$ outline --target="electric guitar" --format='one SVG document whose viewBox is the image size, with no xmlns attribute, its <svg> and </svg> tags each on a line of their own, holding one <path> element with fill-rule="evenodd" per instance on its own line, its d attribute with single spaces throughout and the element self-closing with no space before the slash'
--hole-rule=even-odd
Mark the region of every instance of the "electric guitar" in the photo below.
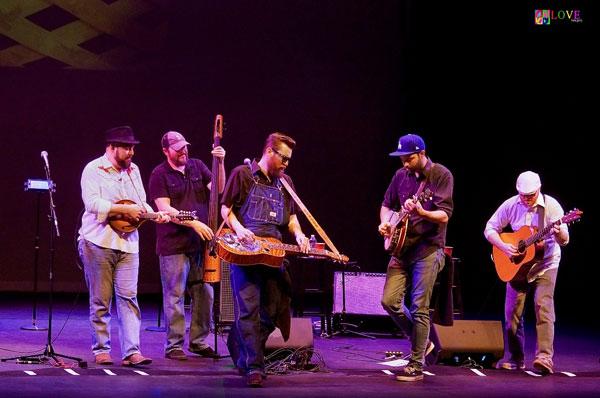
<svg viewBox="0 0 600 398">
<path fill-rule="evenodd" d="M 397 212 L 392 212 L 388 221 L 391 225 L 391 230 L 390 234 L 385 236 L 384 245 L 385 250 L 389 252 L 393 256 L 399 256 L 405 240 L 409 219 L 409 213 L 402 209 Z M 427 188 L 418 195 L 413 196 L 413 200 L 416 202 L 424 202 L 431 199 L 433 194 L 429 188 Z"/>
<path fill-rule="evenodd" d="M 534 264 L 542 259 L 544 251 L 543 241 L 551 232 L 554 226 L 579 220 L 583 212 L 579 210 L 574 209 L 562 217 L 562 218 L 551 223 L 541 230 L 537 231 L 537 227 L 529 226 L 524 226 L 515 232 L 509 233 L 501 233 L 500 236 L 503 242 L 514 244 L 518 249 L 519 255 L 512 257 L 507 256 L 504 252 L 497 247 L 493 245 L 493 259 L 496 269 L 498 275 L 502 281 L 508 282 L 514 279 L 517 274 L 521 275 L 525 275 Z"/>
<path fill-rule="evenodd" d="M 258 237 L 254 240 L 249 242 L 241 241 L 233 231 L 229 229 L 222 229 L 217 239 L 219 257 L 228 262 L 240 265 L 244 265 L 265 264 L 272 267 L 280 267 L 286 254 L 304 254 L 298 245 L 285 244 L 275 238 L 267 237 Z M 345 263 L 350 260 L 347 256 L 322 249 L 309 249 L 308 255 L 319 257 L 327 257 Z"/>
<path fill-rule="evenodd" d="M 139 221 L 127 214 L 119 214 L 111 216 L 107 219 L 110 225 L 117 233 L 127 233 L 135 231 L 138 228 L 147 220 L 157 219 L 160 216 L 156 213 L 152 213 L 149 212 L 140 214 Z M 179 211 L 179 214 L 175 215 L 170 215 L 171 218 L 176 218 L 181 221 L 197 220 L 196 211 Z M 134 201 L 127 199 L 116 201 L 117 204 L 137 204 Z"/>
</svg>

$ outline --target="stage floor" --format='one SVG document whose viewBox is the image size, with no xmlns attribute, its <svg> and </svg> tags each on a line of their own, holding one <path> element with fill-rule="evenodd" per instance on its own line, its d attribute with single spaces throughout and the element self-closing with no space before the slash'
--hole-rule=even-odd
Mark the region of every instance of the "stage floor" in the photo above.
<svg viewBox="0 0 600 398">
<path fill-rule="evenodd" d="M 87 296 L 63 295 L 54 298 L 51 345 L 56 353 L 79 358 L 87 362 L 87 368 L 79 367 L 77 361 L 65 359 L 66 368 L 57 367 L 53 360 L 45 364 L 21 364 L 7 358 L 43 353 L 48 339 L 48 331 L 27 331 L 20 328 L 32 325 L 33 316 L 31 295 L 2 293 L 4 297 L 0 306 L 0 356 L 4 359 L 0 364 L 0 397 L 100 397 L 104 395 L 122 397 L 175 397 L 179 396 L 228 397 L 248 396 L 297 397 L 366 397 L 403 395 L 413 397 L 444 396 L 511 397 L 523 396 L 562 397 L 569 396 L 600 397 L 600 341 L 597 330 L 585 325 L 576 326 L 557 324 L 555 344 L 555 375 L 540 376 L 532 370 L 534 336 L 530 334 L 534 325 L 528 325 L 527 368 L 526 372 L 513 372 L 486 368 L 474 370 L 457 366 L 433 365 L 426 368 L 427 373 L 423 382 L 403 383 L 396 381 L 394 375 L 400 368 L 386 364 L 386 351 L 410 352 L 408 340 L 377 332 L 375 340 L 362 337 L 338 336 L 327 338 L 314 334 L 314 352 L 310 363 L 320 365 L 319 371 L 294 370 L 269 376 L 263 389 L 250 389 L 234 369 L 230 358 L 215 360 L 190 355 L 188 361 L 172 361 L 163 357 L 164 332 L 153 332 L 146 329 L 158 325 L 156 297 L 140 297 L 143 318 L 141 337 L 142 352 L 155 360 L 151 365 L 135 368 L 95 365 L 90 348 Z M 46 293 L 38 298 L 37 325 L 44 328 L 48 326 L 48 302 Z M 120 358 L 116 313 L 112 332 L 113 360 Z M 224 336 L 219 336 L 217 348 L 221 355 L 227 355 Z M 213 347 L 215 338 L 211 335 L 208 341 Z"/>
</svg>

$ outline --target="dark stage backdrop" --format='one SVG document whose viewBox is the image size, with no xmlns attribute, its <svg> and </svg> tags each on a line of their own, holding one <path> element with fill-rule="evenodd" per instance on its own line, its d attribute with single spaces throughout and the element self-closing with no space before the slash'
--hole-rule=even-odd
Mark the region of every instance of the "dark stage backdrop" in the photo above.
<svg viewBox="0 0 600 398">
<path fill-rule="evenodd" d="M 190 153 L 208 163 L 214 115 L 223 114 L 226 128 L 221 144 L 227 149 L 226 167 L 228 171 L 248 157 L 259 157 L 264 139 L 272 131 L 286 132 L 299 142 L 288 170 L 302 199 L 336 245 L 365 271 L 384 272 L 388 259 L 377 231 L 380 201 L 400 161 L 387 155 L 395 149 L 399 136 L 412 131 L 424 136 L 430 158 L 447 166 L 455 176 L 455 212 L 449 224 L 448 242 L 460 260 L 465 308 L 475 316 L 489 312 L 501 318 L 504 289 L 496 276 L 482 232 L 488 217 L 503 200 L 514 194 L 516 176 L 528 168 L 541 174 L 544 192 L 559 199 L 566 211 L 577 206 L 585 211 L 583 222 L 571 228 L 571 244 L 564 249 L 556 295 L 559 317 L 574 318 L 572 303 L 594 303 L 593 291 L 598 273 L 590 245 L 592 231 L 590 137 L 588 133 L 586 91 L 590 90 L 591 66 L 588 33 L 590 18 L 578 23 L 540 27 L 533 24 L 533 7 L 520 6 L 503 10 L 458 8 L 451 6 L 430 8 L 408 1 L 316 1 L 182 2 L 168 9 L 168 39 L 150 63 L 109 71 L 60 68 L 47 63 L 17 68 L 0 68 L 0 116 L 4 153 L 0 161 L 4 176 L 2 213 L 1 290 L 32 290 L 36 209 L 36 193 L 22 191 L 27 178 L 45 178 L 40 153 L 47 150 L 56 190 L 54 196 L 61 235 L 56 241 L 54 284 L 57 291 L 86 291 L 82 271 L 78 268 L 75 247 L 76 231 L 82 206 L 79 181 L 84 164 L 103 153 L 103 131 L 127 123 L 141 141 L 134 157 L 146 182 L 152 169 L 163 160 L 159 139 L 167 130 L 178 130 L 191 142 Z M 154 226 L 150 222 L 141 227 L 140 292 L 160 292 L 157 257 L 154 253 Z M 50 256 L 47 193 L 41 196 L 40 288 L 47 291 Z M 314 232 L 304 216 L 299 217 L 307 235 Z"/>
</svg>

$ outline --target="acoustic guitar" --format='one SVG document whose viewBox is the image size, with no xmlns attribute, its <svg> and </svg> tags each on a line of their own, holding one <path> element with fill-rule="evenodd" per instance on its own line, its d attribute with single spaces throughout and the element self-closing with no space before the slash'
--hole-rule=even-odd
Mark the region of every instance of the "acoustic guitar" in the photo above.
<svg viewBox="0 0 600 398">
<path fill-rule="evenodd" d="M 507 256 L 504 252 L 497 247 L 493 245 L 493 259 L 496 269 L 498 275 L 502 281 L 508 282 L 514 279 L 517 274 L 522 275 L 526 275 L 534 264 L 542 259 L 544 250 L 543 240 L 550 235 L 554 226 L 564 223 L 568 224 L 579 219 L 584 212 L 574 209 L 555 222 L 552 222 L 541 230 L 537 231 L 537 228 L 532 226 L 524 226 L 514 232 L 501 233 L 500 236 L 503 242 L 514 244 L 518 249 L 519 255 L 512 257 Z"/>
<path fill-rule="evenodd" d="M 223 229 L 220 233 L 217 240 L 218 246 L 219 257 L 226 261 L 240 265 L 244 265 L 265 264 L 272 267 L 280 267 L 286 254 L 305 254 L 298 245 L 285 244 L 275 238 L 265 237 L 257 237 L 252 241 L 241 241 L 233 231 L 229 229 Z M 346 256 L 323 249 L 312 248 L 306 254 L 317 257 L 330 258 L 343 263 L 347 263 L 350 259 Z"/>
<path fill-rule="evenodd" d="M 110 225 L 117 233 L 129 233 L 134 231 L 140 227 L 145 221 L 156 219 L 160 216 L 156 213 L 147 212 L 140 214 L 139 221 L 127 214 L 119 214 L 111 216 L 107 219 Z M 175 215 L 170 215 L 171 218 L 175 218 L 181 221 L 197 220 L 196 211 L 179 211 L 179 214 Z M 116 201 L 117 204 L 137 204 L 134 201 L 127 199 Z"/>
<path fill-rule="evenodd" d="M 403 246 L 409 221 L 409 213 L 402 209 L 397 212 L 392 212 L 388 221 L 391 225 L 391 230 L 390 234 L 385 236 L 384 245 L 385 250 L 389 252 L 393 256 L 399 256 Z M 427 188 L 418 195 L 413 196 L 413 200 L 416 202 L 424 202 L 431 199 L 433 194 L 429 188 Z"/>
</svg>

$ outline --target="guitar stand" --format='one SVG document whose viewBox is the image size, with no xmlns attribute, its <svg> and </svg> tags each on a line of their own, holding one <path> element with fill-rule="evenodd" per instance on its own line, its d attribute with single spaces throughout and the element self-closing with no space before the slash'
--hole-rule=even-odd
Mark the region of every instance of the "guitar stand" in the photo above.
<svg viewBox="0 0 600 398">
<path fill-rule="evenodd" d="M 334 332 L 329 336 L 330 338 L 337 335 L 354 335 L 369 338 L 375 341 L 376 337 L 363 333 L 353 330 L 348 329 L 348 326 L 358 328 L 358 326 L 350 323 L 345 322 L 346 308 L 345 282 L 345 274 L 346 266 L 349 264 L 353 266 L 356 265 L 356 262 L 344 264 L 342 268 L 342 311 L 339 324 L 341 327 L 341 329 Z"/>
</svg>

